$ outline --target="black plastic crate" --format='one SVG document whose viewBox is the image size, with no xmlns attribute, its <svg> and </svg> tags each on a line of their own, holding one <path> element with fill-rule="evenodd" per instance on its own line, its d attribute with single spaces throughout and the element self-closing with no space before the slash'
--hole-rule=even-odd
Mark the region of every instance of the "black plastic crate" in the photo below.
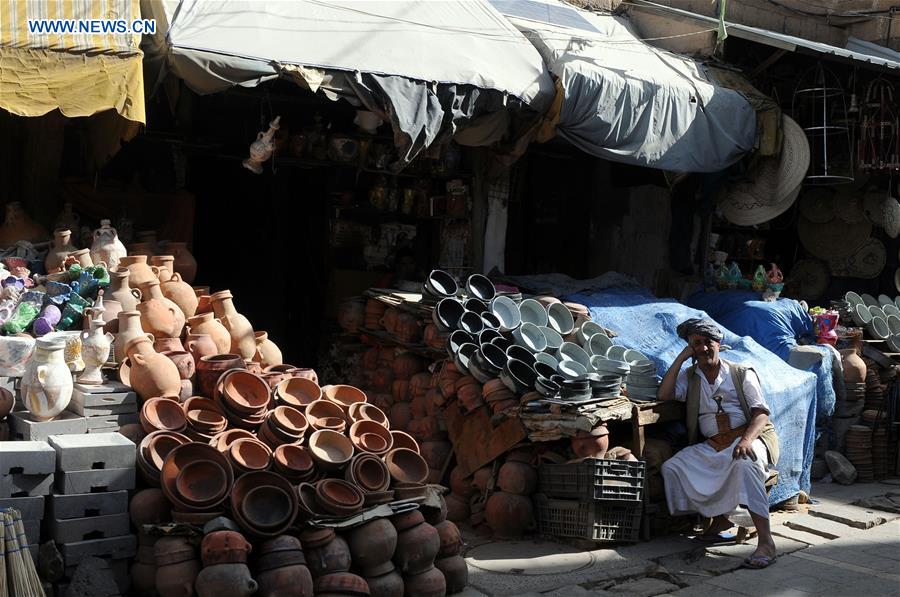
<svg viewBox="0 0 900 597">
<path fill-rule="evenodd" d="M 596 501 L 588 502 L 550 498 L 542 494 L 535 494 L 533 498 L 536 512 L 539 532 L 547 536 L 577 538 L 601 542 L 637 542 L 639 538 L 642 510 L 642 503 L 632 503 L 600 502 Z"/>
<path fill-rule="evenodd" d="M 581 462 L 570 464 L 541 464 L 538 468 L 539 486 L 538 491 L 548 496 L 558 498 L 574 498 L 583 500 L 600 501 L 609 500 L 631 502 L 641 502 L 645 475 L 645 463 L 641 461 L 586 459 Z"/>
</svg>

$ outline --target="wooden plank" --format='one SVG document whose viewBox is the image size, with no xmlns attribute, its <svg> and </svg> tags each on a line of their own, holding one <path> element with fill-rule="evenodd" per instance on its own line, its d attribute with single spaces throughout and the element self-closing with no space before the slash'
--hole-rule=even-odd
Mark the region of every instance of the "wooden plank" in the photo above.
<svg viewBox="0 0 900 597">
<path fill-rule="evenodd" d="M 633 415 L 633 419 L 637 418 L 637 424 L 642 426 L 652 424 L 683 419 L 685 415 L 683 402 L 671 401 L 636 404 Z"/>
<path fill-rule="evenodd" d="M 464 414 L 459 410 L 458 401 L 454 399 L 447 404 L 444 413 L 450 439 L 456 455 L 457 463 L 467 476 L 501 456 L 526 438 L 526 430 L 518 418 L 509 418 L 497 427 L 491 425 L 491 416 L 485 407 L 472 413 Z"/>
</svg>

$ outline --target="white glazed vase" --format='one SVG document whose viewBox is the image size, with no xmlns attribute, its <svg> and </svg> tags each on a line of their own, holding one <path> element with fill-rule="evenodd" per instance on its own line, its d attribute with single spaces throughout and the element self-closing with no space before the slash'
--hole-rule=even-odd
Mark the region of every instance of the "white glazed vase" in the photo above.
<svg viewBox="0 0 900 597">
<path fill-rule="evenodd" d="M 120 258 L 128 255 L 124 245 L 118 237 L 116 229 L 110 226 L 110 220 L 101 220 L 101 227 L 95 231 L 93 241 L 90 252 L 93 263 L 105 263 L 110 270 L 114 270 L 118 267 Z"/>
<path fill-rule="evenodd" d="M 112 334 L 103 332 L 105 323 L 101 316 L 90 320 L 90 330 L 82 333 L 82 357 L 85 363 L 85 368 L 77 377 L 78 383 L 90 385 L 102 384 L 104 380 L 101 369 L 108 359 L 110 354 L 110 348 L 114 338 Z"/>
<path fill-rule="evenodd" d="M 49 334 L 37 339 L 35 352 L 21 380 L 21 390 L 25 406 L 36 420 L 50 420 L 68 407 L 73 391 L 73 382 L 72 375 L 66 363 L 64 353 L 66 341 L 62 335 Z"/>
</svg>

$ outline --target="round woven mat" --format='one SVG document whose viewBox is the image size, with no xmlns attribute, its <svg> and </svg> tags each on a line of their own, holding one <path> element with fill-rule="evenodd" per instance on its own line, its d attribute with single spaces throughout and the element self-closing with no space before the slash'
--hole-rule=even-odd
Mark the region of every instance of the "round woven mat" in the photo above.
<svg viewBox="0 0 900 597">
<path fill-rule="evenodd" d="M 801 259 L 796 262 L 787 277 L 799 298 L 810 300 L 817 299 L 823 295 L 828 287 L 830 280 L 828 265 L 822 261 L 814 259 Z"/>
<path fill-rule="evenodd" d="M 877 277 L 884 268 L 886 261 L 886 252 L 884 244 L 878 239 L 868 239 L 863 245 L 850 256 L 828 260 L 832 275 L 842 277 L 853 277 L 865 279 L 872 279 Z"/>
<path fill-rule="evenodd" d="M 827 260 L 839 259 L 849 257 L 862 247 L 871 234 L 871 224 L 867 221 L 856 223 L 845 222 L 838 217 L 824 223 L 814 223 L 801 216 L 798 223 L 798 233 L 802 244 L 812 255 Z"/>
<path fill-rule="evenodd" d="M 802 190 L 799 202 L 800 213 L 808 220 L 815 223 L 824 223 L 829 221 L 834 218 L 835 213 L 835 198 L 832 189 L 821 187 L 813 187 Z"/>
</svg>

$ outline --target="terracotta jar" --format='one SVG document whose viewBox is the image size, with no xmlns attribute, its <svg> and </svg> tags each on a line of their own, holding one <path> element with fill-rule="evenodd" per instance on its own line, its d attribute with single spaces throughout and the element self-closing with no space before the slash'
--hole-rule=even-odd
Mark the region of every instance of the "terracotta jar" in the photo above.
<svg viewBox="0 0 900 597">
<path fill-rule="evenodd" d="M 195 363 L 196 371 L 196 390 L 198 395 L 213 398 L 214 394 L 215 386 L 222 374 L 231 369 L 237 368 L 244 369 L 244 363 L 240 356 L 226 353 L 203 357 L 199 361 Z"/>
<path fill-rule="evenodd" d="M 196 276 L 197 268 L 197 263 L 194 257 L 187 248 L 187 243 L 183 242 L 172 241 L 167 244 L 167 249 L 171 252 L 174 257 L 174 271 L 179 273 L 185 282 L 192 284 Z"/>
<path fill-rule="evenodd" d="M 35 419 L 43 421 L 51 419 L 66 409 L 72 396 L 73 388 L 72 374 L 65 360 L 66 339 L 60 336 L 37 338 L 35 350 L 21 379 L 21 394 L 25 406 Z"/>
<path fill-rule="evenodd" d="M 161 289 L 164 296 L 172 301 L 179 307 L 186 318 L 192 317 L 196 314 L 198 303 L 198 299 L 192 288 L 182 280 L 181 276 L 176 272 L 166 281 L 161 283 Z"/>
<path fill-rule="evenodd" d="M 180 379 L 185 380 L 189 380 L 194 376 L 195 370 L 195 362 L 191 354 L 186 351 L 161 351 L 160 354 L 162 354 L 174 363 L 178 369 L 179 373 Z"/>
<path fill-rule="evenodd" d="M 74 258 L 82 268 L 87 268 L 92 267 L 95 265 L 101 265 L 99 264 L 95 264 L 91 258 L 89 249 L 77 249 L 69 254 Z"/>
<path fill-rule="evenodd" d="M 160 488 L 147 488 L 136 492 L 131 500 L 129 504 L 129 511 L 132 522 L 138 528 L 142 525 L 158 524 L 171 521 L 171 505 Z"/>
<path fill-rule="evenodd" d="M 91 258 L 98 263 L 102 262 L 107 264 L 107 266 L 110 270 L 114 270 L 119 267 L 120 259 L 127 255 L 126 248 L 119 238 L 116 229 L 110 226 L 110 220 L 101 220 L 101 226 L 94 232 L 92 244 L 90 250 Z"/>
<path fill-rule="evenodd" d="M 190 318 L 187 322 L 190 335 L 201 334 L 209 335 L 216 346 L 216 354 L 222 354 L 229 353 L 231 345 L 231 336 L 220 320 L 215 318 L 214 314 L 210 313 L 204 313 Z"/>
<path fill-rule="evenodd" d="M 326 574 L 349 571 L 351 563 L 351 553 L 347 543 L 342 537 L 332 534 L 326 534 L 322 539 L 311 542 L 308 539 L 311 534 L 305 533 L 300 536 L 303 543 L 303 550 L 309 569 L 314 579 Z"/>
<path fill-rule="evenodd" d="M 468 583 L 468 569 L 465 560 L 459 555 L 440 559 L 435 562 L 435 567 L 444 575 L 447 594 L 455 594 L 463 591 Z"/>
<path fill-rule="evenodd" d="M 241 533 L 228 530 L 220 530 L 206 533 L 201 544 L 201 558 L 205 567 L 218 564 L 235 563 L 246 564 L 248 554 L 251 550 L 251 546 Z"/>
<path fill-rule="evenodd" d="M 414 575 L 408 575 L 404 577 L 405 589 L 405 594 L 417 597 L 444 597 L 447 593 L 446 581 L 442 572 L 433 566 L 427 570 Z"/>
<path fill-rule="evenodd" d="M 155 584 L 157 593 L 169 597 L 192 597 L 194 593 L 194 583 L 200 571 L 200 563 L 195 556 L 195 551 L 187 539 L 180 537 L 161 537 L 154 546 L 154 551 L 157 567 Z"/>
<path fill-rule="evenodd" d="M 512 539 L 521 536 L 525 531 L 534 528 L 534 520 L 532 502 L 530 496 L 524 496 L 498 491 L 491 495 L 485 506 L 485 520 L 492 530 L 495 537 Z"/>
<path fill-rule="evenodd" d="M 158 280 L 152 280 L 140 287 L 145 299 L 136 307 L 141 314 L 141 321 L 143 329 L 157 337 L 166 337 L 177 338 L 181 336 L 185 323 L 185 317 L 178 305 L 163 295 Z"/>
<path fill-rule="evenodd" d="M 173 267 L 174 259 L 173 255 L 157 255 L 150 257 L 149 262 L 151 265 L 157 267 L 157 276 L 160 283 L 170 280 L 174 271 Z"/>
<path fill-rule="evenodd" d="M 395 569 L 390 572 L 376 577 L 368 576 L 364 578 L 368 583 L 370 592 L 368 597 L 403 597 L 405 585 L 402 577 Z"/>
<path fill-rule="evenodd" d="M 184 343 L 184 347 L 194 358 L 195 363 L 205 356 L 210 356 L 218 354 L 217 346 L 209 334 L 189 333 L 186 338 Z"/>
<path fill-rule="evenodd" d="M 231 339 L 230 352 L 241 355 L 245 359 L 252 359 L 256 353 L 256 342 L 252 325 L 246 317 L 238 313 L 233 303 L 233 296 L 227 289 L 214 294 L 210 297 L 214 312 L 217 317 L 228 331 Z"/>
<path fill-rule="evenodd" d="M 459 529 L 453 521 L 445 520 L 435 525 L 434 525 L 438 532 L 440 540 L 440 549 L 438 557 L 443 558 L 459 555 L 462 545 L 462 539 Z"/>
<path fill-rule="evenodd" d="M 78 249 L 71 243 L 72 232 L 67 229 L 59 229 L 54 231 L 54 236 L 53 243 L 49 249 L 44 262 L 47 273 L 53 273 L 61 271 L 64 262 L 69 253 Z"/>
<path fill-rule="evenodd" d="M 534 491 L 537 485 L 537 474 L 535 470 L 531 465 L 524 462 L 507 460 L 501 467 L 498 474 L 498 485 L 501 490 L 507 492 L 522 495 L 531 495 Z"/>
<path fill-rule="evenodd" d="M 387 573 L 394 569 L 391 559 L 397 545 L 398 535 L 394 525 L 388 520 L 383 518 L 374 520 L 355 528 L 347 535 L 347 539 L 354 567 L 359 569 L 364 576 L 379 576 Z"/>
<path fill-rule="evenodd" d="M 147 336 L 143 335 L 130 340 L 125 347 L 126 354 L 130 362 L 129 383 L 139 396 L 144 400 L 154 397 L 169 396 L 179 396 L 181 389 L 181 381 L 178 370 L 174 363 L 164 356 L 157 353 L 153 350 L 151 339 Z"/>
<path fill-rule="evenodd" d="M 110 285 L 105 292 L 105 298 L 114 300 L 121 304 L 124 311 L 134 311 L 142 298 L 141 291 L 130 286 L 130 271 L 126 269 L 116 271 L 109 271 Z"/>
<path fill-rule="evenodd" d="M 314 585 L 312 577 L 307 566 L 300 564 L 293 564 L 265 570 L 257 570 L 256 577 L 258 584 L 258 596 L 263 597 L 314 597 Z"/>
<path fill-rule="evenodd" d="M 104 378 L 100 368 L 108 361 L 111 345 L 114 339 L 113 335 L 104 331 L 103 309 L 86 308 L 85 313 L 85 322 L 90 329 L 81 333 L 82 347 L 82 357 L 85 363 L 85 369 L 77 376 L 77 381 L 82 384 L 95 385 L 104 383 Z"/>
<path fill-rule="evenodd" d="M 865 381 L 867 370 L 865 363 L 858 354 L 855 349 L 845 349 L 840 351 L 842 358 L 844 381 L 847 383 L 862 383 Z"/>
<path fill-rule="evenodd" d="M 114 353 L 116 361 L 120 363 L 126 358 L 125 347 L 130 340 L 145 334 L 141 326 L 140 317 L 140 312 L 124 310 L 118 314 L 119 331 L 115 338 L 114 345 Z"/>
<path fill-rule="evenodd" d="M 398 531 L 398 538 L 397 545 L 393 558 L 395 564 L 404 576 L 419 574 L 431 568 L 440 548 L 440 541 L 438 531 L 432 526 L 424 521 L 424 518 L 420 511 L 416 510 L 395 516 L 390 520 Z M 409 594 L 409 586 L 406 590 Z"/>
<path fill-rule="evenodd" d="M 162 353 L 170 351 L 183 351 L 186 349 L 179 338 L 162 337 L 164 338 L 155 338 L 153 344 L 154 350 L 159 353 Z"/>
<path fill-rule="evenodd" d="M 49 236 L 47 230 L 30 218 L 20 202 L 11 202 L 6 204 L 4 221 L 0 229 L 0 248 L 10 247 L 20 240 L 25 240 L 34 243 L 46 241 Z"/>
<path fill-rule="evenodd" d="M 446 502 L 448 510 L 447 515 L 447 519 L 456 523 L 460 523 L 468 521 L 470 514 L 470 506 L 467 498 L 461 497 L 455 494 L 452 494 L 446 497 Z"/>
<path fill-rule="evenodd" d="M 147 255 L 130 255 L 120 258 L 119 265 L 119 269 L 128 269 L 130 276 L 129 282 L 131 286 L 139 288 L 152 280 L 157 280 L 158 269 L 154 266 L 147 265 L 148 258 Z"/>
<path fill-rule="evenodd" d="M 280 349 L 273 341 L 268 338 L 267 332 L 262 331 L 255 332 L 256 351 L 253 360 L 261 364 L 262 367 L 266 367 L 283 364 L 283 357 Z"/>
<path fill-rule="evenodd" d="M 117 301 L 104 299 L 104 305 L 105 309 L 104 318 L 105 322 L 104 331 L 114 334 L 114 335 L 118 333 L 118 314 L 123 310 L 121 304 Z"/>
<path fill-rule="evenodd" d="M 221 597 L 225 595 L 237 597 L 249 597 L 257 592 L 257 583 L 252 577 L 246 564 L 238 563 L 226 563 L 207 566 L 201 570 L 195 581 L 195 589 L 198 597 Z"/>
</svg>

